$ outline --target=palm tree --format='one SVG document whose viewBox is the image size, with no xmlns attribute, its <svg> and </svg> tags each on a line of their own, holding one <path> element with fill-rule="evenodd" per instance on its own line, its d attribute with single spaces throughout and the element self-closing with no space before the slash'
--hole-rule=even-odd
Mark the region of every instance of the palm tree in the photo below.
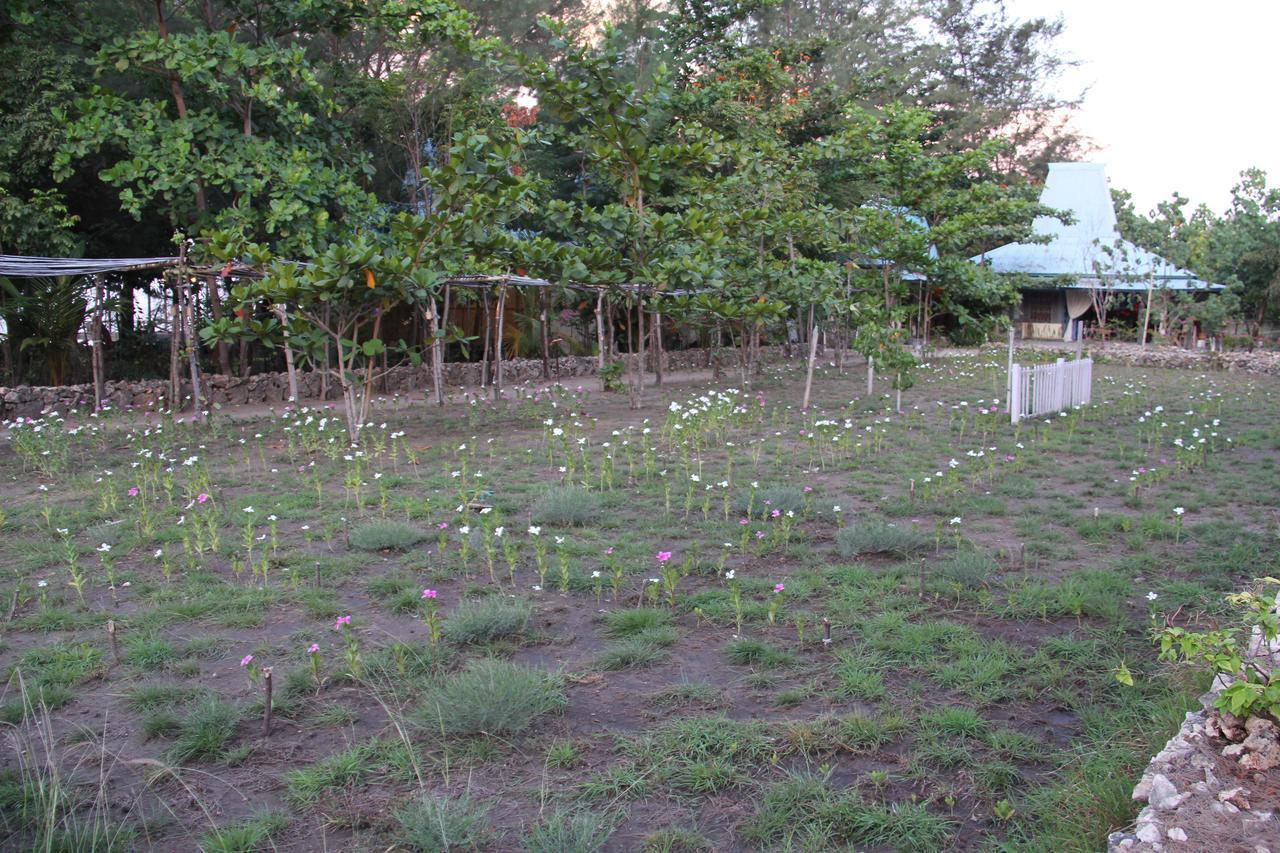
<svg viewBox="0 0 1280 853">
<path fill-rule="evenodd" d="M 4 294 L 0 306 L 0 316 L 4 319 L 10 343 L 17 342 L 20 352 L 34 350 L 38 358 L 42 356 L 48 369 L 48 380 L 51 385 L 65 384 L 72 354 L 76 346 L 76 337 L 89 310 L 87 295 L 90 285 L 87 279 L 77 276 L 28 278 L 21 289 L 8 278 L 0 277 L 0 293 Z M 19 380 L 23 372 L 14 364 L 14 379 Z"/>
</svg>

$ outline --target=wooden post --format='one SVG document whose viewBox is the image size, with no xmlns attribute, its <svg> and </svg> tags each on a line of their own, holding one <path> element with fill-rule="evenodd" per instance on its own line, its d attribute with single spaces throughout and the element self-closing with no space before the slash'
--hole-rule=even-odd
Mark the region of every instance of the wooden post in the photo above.
<svg viewBox="0 0 1280 853">
<path fill-rule="evenodd" d="M 1017 424 L 1021 418 L 1021 410 L 1022 406 L 1021 393 L 1022 386 L 1020 374 L 1020 366 L 1010 361 L 1009 370 L 1009 390 L 1007 400 L 1010 412 L 1012 424 Z"/>
<path fill-rule="evenodd" d="M 867 361 L 867 372 L 866 393 L 869 398 L 872 395 L 875 387 L 873 386 L 875 373 L 874 362 L 874 357 L 868 354 Z"/>
<path fill-rule="evenodd" d="M 114 661 L 117 665 L 121 663 L 121 659 L 117 637 L 117 629 L 113 619 L 107 619 L 106 628 Z"/>
<path fill-rule="evenodd" d="M 1012 324 L 1008 330 L 1007 376 L 1010 383 L 1006 390 L 1006 400 L 1011 397 L 1011 391 L 1012 387 L 1015 345 L 1015 328 Z"/>
<path fill-rule="evenodd" d="M 262 671 L 265 696 L 264 709 L 263 732 L 264 736 L 269 736 L 271 732 L 272 717 L 273 671 L 271 667 L 264 667 Z"/>
<path fill-rule="evenodd" d="M 501 392 L 502 386 L 503 339 L 507 285 L 504 283 L 499 286 L 496 311 L 497 315 L 495 335 L 495 371 L 493 399 L 497 400 Z"/>
<path fill-rule="evenodd" d="M 810 343 L 805 385 L 802 406 L 802 410 L 807 410 L 809 407 L 813 377 L 815 368 L 817 344 L 818 338 L 816 325 L 810 334 Z"/>
</svg>

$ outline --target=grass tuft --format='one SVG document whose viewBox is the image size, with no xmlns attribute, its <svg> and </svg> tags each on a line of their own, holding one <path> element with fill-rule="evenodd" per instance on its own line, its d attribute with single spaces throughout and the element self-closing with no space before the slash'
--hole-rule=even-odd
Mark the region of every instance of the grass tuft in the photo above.
<svg viewBox="0 0 1280 853">
<path fill-rule="evenodd" d="M 451 641 L 462 644 L 483 644 L 521 633 L 525 630 L 532 612 L 532 605 L 527 601 L 488 597 L 477 600 L 463 601 L 445 620 L 443 628 L 444 636 Z"/>
<path fill-rule="evenodd" d="M 416 715 L 418 722 L 428 730 L 449 735 L 467 735 L 485 733 L 494 735 L 515 733 L 527 728 L 539 715 L 564 710 L 566 700 L 561 679 L 541 671 L 494 659 L 481 659 L 471 663 L 463 670 L 448 677 L 436 687 L 425 692 Z"/>
<path fill-rule="evenodd" d="M 553 487 L 541 495 L 532 505 L 531 518 L 534 524 L 560 526 L 581 526 L 597 521 L 600 514 L 600 498 L 594 493 L 578 487 Z"/>
<path fill-rule="evenodd" d="M 861 521 L 841 529 L 837 536 L 837 548 L 843 557 L 850 558 L 871 554 L 886 554 L 905 557 L 928 548 L 931 543 L 928 538 L 909 529 L 878 520 Z"/>
<path fill-rule="evenodd" d="M 399 521 L 374 521 L 351 530 L 349 540 L 352 548 L 371 551 L 392 550 L 405 550 L 426 539 L 426 533 L 417 527 Z"/>
</svg>

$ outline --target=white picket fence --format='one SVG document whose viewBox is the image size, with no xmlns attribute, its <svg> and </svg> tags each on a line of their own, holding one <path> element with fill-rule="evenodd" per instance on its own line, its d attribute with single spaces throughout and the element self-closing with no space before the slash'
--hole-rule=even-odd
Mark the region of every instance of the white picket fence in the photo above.
<svg viewBox="0 0 1280 853">
<path fill-rule="evenodd" d="M 1012 423 L 1016 424 L 1024 418 L 1062 411 L 1091 402 L 1092 362 L 1089 358 L 1068 361 L 1060 358 L 1054 363 L 1023 367 L 1015 362 L 1011 364 L 1009 382 L 1009 405 Z"/>
</svg>

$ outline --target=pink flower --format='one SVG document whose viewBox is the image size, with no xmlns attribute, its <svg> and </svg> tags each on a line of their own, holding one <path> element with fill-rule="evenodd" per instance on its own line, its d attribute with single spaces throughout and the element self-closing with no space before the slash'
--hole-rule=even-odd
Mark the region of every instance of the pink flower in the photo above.
<svg viewBox="0 0 1280 853">
<path fill-rule="evenodd" d="M 309 646 L 308 650 L 307 650 L 309 654 L 318 654 L 320 650 L 318 644 L 313 643 Z"/>
<path fill-rule="evenodd" d="M 781 516 L 781 512 L 777 509 L 773 509 L 769 515 L 773 518 L 777 518 Z"/>
<path fill-rule="evenodd" d="M 777 583 L 774 588 L 775 593 L 781 593 L 785 588 L 784 583 Z"/>
<path fill-rule="evenodd" d="M 249 665 L 254 659 L 253 655 L 249 654 L 249 655 L 244 656 L 240 662 L 240 667 L 245 667 Z"/>
<path fill-rule="evenodd" d="M 448 528 L 447 522 L 441 522 L 437 524 L 437 529 L 444 530 Z"/>
<path fill-rule="evenodd" d="M 139 494 L 139 490 L 136 486 L 129 488 L 127 493 L 129 497 L 135 497 Z"/>
<path fill-rule="evenodd" d="M 672 553 L 668 551 L 659 551 L 655 556 L 656 560 L 660 562 L 665 562 L 671 558 Z"/>
<path fill-rule="evenodd" d="M 739 522 L 740 525 L 747 525 L 749 522 L 749 520 L 745 518 L 741 518 Z"/>
<path fill-rule="evenodd" d="M 437 598 L 437 591 L 433 589 L 423 589 L 421 596 L 424 599 L 433 599 Z"/>
<path fill-rule="evenodd" d="M 756 531 L 755 536 L 755 538 L 759 540 L 764 538 L 765 536 L 764 532 L 762 531 Z"/>
<path fill-rule="evenodd" d="M 341 630 L 343 626 L 350 626 L 352 616 L 349 615 L 337 617 L 334 628 L 336 630 Z"/>
<path fill-rule="evenodd" d="M 810 486 L 806 486 L 802 489 L 804 493 L 809 493 L 813 491 L 812 487 Z"/>
<path fill-rule="evenodd" d="M 198 494 L 196 499 L 197 503 L 202 504 L 206 502 L 210 499 L 209 495 L 205 493 Z"/>
<path fill-rule="evenodd" d="M 614 551 L 614 547 L 610 547 L 606 549 L 605 554 L 608 555 L 612 555 Z"/>
</svg>

